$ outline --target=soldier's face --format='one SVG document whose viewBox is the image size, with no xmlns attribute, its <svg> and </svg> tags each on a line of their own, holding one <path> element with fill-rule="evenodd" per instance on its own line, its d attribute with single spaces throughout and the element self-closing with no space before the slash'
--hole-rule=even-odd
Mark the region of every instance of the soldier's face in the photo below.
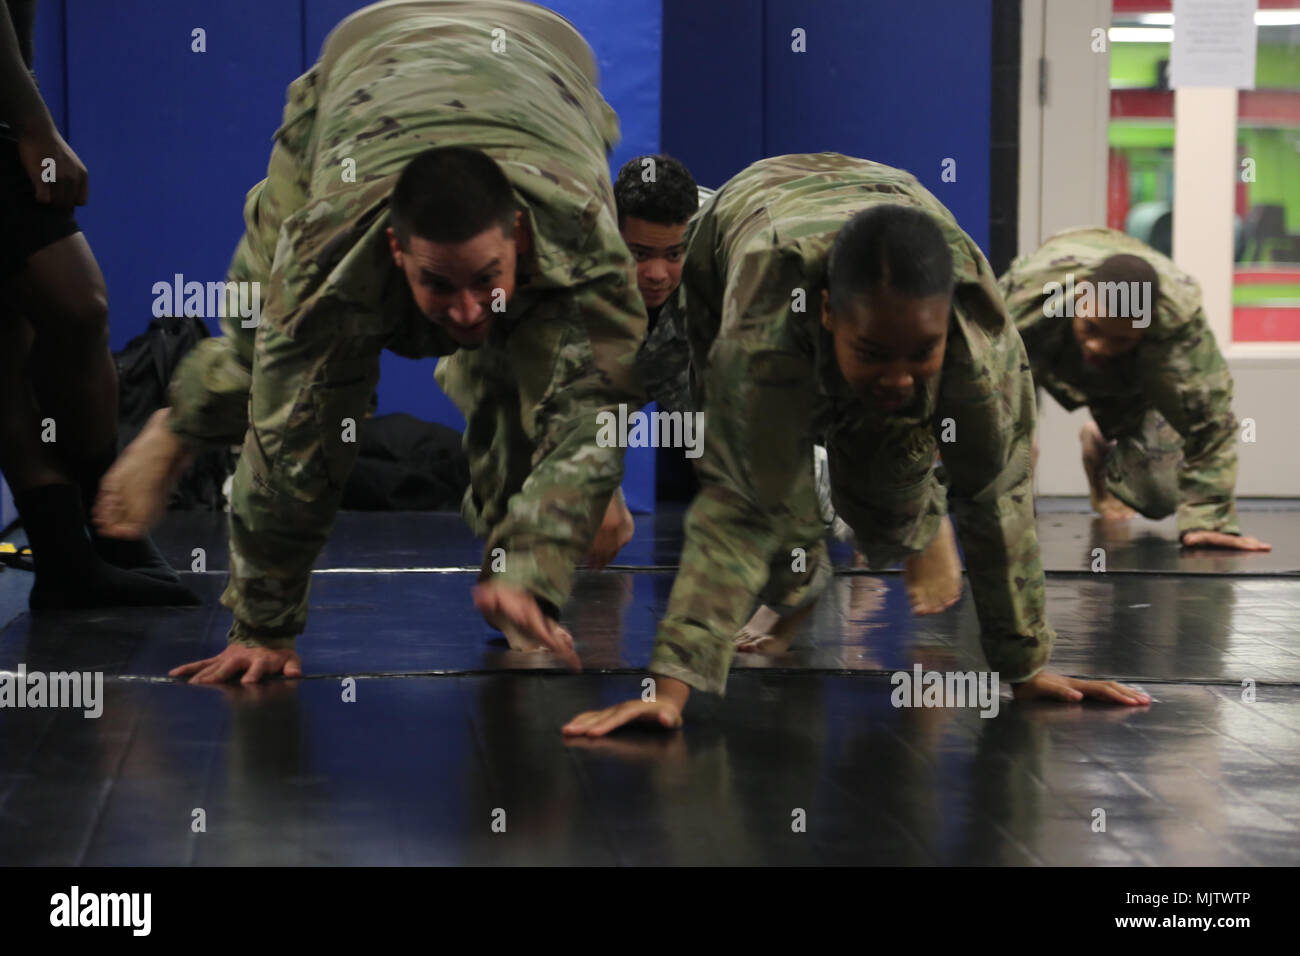
<svg viewBox="0 0 1300 956">
<path fill-rule="evenodd" d="M 687 223 L 665 225 L 629 216 L 624 218 L 620 231 L 623 239 L 636 260 L 638 287 L 648 308 L 656 308 L 663 305 L 679 285 L 681 278 Z"/>
<path fill-rule="evenodd" d="M 1085 362 L 1095 367 L 1133 350 L 1141 340 L 1143 330 L 1134 328 L 1130 317 L 1111 317 L 1091 307 L 1088 300 L 1076 297 L 1073 324 L 1073 331 Z"/>
<path fill-rule="evenodd" d="M 470 346 L 481 344 L 489 334 L 494 316 L 503 311 L 514 291 L 518 251 L 521 243 L 522 214 L 517 214 L 515 234 L 508 235 L 496 225 L 463 243 L 437 243 L 412 235 L 407 249 L 402 249 L 393 231 L 389 230 L 390 249 L 395 263 L 404 273 L 417 306 L 424 315 L 444 329 L 458 344 Z"/>
<path fill-rule="evenodd" d="M 871 295 L 854 297 L 848 309 L 838 313 L 830 311 L 828 292 L 823 292 L 822 324 L 832 333 L 838 365 L 847 383 L 866 401 L 889 412 L 898 411 L 911 403 L 919 386 L 940 373 L 943 365 L 951 303 L 951 295 L 940 294 L 918 298 L 902 296 L 886 288 Z"/>
</svg>

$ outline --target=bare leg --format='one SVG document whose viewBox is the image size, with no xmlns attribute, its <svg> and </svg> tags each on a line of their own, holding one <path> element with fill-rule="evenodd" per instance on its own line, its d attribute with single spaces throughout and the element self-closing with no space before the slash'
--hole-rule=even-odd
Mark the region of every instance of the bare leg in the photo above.
<svg viewBox="0 0 1300 956">
<path fill-rule="evenodd" d="M 956 603 L 962 593 L 962 574 L 951 518 L 945 517 L 935 538 L 923 552 L 905 559 L 903 567 L 905 585 L 914 613 L 924 615 L 939 613 Z"/>
<path fill-rule="evenodd" d="M 55 484 L 71 484 L 71 479 L 55 456 L 51 444 L 40 441 L 41 419 L 27 374 L 27 362 L 33 336 L 31 326 L 20 317 L 14 316 L 0 322 L 0 468 L 15 495 L 37 487 Z"/>
<path fill-rule="evenodd" d="M 1089 421 L 1080 431 L 1083 464 L 1089 486 L 1091 507 L 1105 519 L 1126 520 L 1136 516 L 1134 511 L 1106 490 L 1104 474 L 1106 454 L 1114 443 L 1106 441 L 1095 422 Z"/>
<path fill-rule="evenodd" d="M 160 409 L 151 416 L 144 429 L 127 447 L 101 480 L 99 495 L 94 510 L 95 525 L 99 533 L 108 537 L 133 539 L 143 536 L 164 514 L 172 489 L 193 460 L 193 454 L 168 426 L 169 409 Z"/>
<path fill-rule="evenodd" d="M 41 413 L 55 420 L 55 449 L 83 487 L 94 482 L 115 453 L 118 410 L 118 382 L 108 340 L 107 298 L 103 278 L 84 235 L 77 233 L 55 242 L 28 257 L 25 269 L 15 277 L 9 291 L 35 332 L 30 371 Z"/>
<path fill-rule="evenodd" d="M 0 318 L 0 467 L 10 484 L 35 557 L 35 580 L 28 599 L 33 610 L 79 607 L 182 605 L 199 603 L 197 597 L 172 577 L 170 581 L 113 566 L 96 554 L 85 528 L 85 514 L 80 492 L 64 464 L 54 452 L 55 443 L 43 441 L 42 412 L 36 403 L 28 370 L 28 361 L 33 335 L 30 324 L 13 314 Z"/>
</svg>

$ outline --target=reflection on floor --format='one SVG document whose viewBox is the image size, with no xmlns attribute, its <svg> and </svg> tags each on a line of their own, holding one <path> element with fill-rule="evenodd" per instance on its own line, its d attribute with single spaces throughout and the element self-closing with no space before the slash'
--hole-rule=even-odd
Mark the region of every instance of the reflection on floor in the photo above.
<svg viewBox="0 0 1300 956">
<path fill-rule="evenodd" d="M 774 660 L 739 658 L 724 699 L 695 694 L 680 733 L 635 730 L 600 742 L 565 743 L 557 728 L 576 712 L 637 695 L 680 545 L 680 511 L 644 518 L 617 571 L 581 573 L 564 620 L 576 637 L 587 670 L 575 676 L 536 656 L 513 654 L 473 611 L 467 589 L 481 548 L 451 515 L 344 515 L 313 583 L 311 628 L 300 644 L 309 678 L 248 689 L 191 687 L 165 679 L 167 668 L 220 650 L 229 616 L 217 603 L 227 565 L 220 516 L 172 515 L 159 538 L 170 559 L 187 568 L 201 547 L 208 571 L 186 577 L 206 597 L 203 608 L 29 615 L 17 605 L 23 574 L 0 574 L 10 622 L 0 636 L 0 670 L 103 672 L 102 717 L 87 720 L 78 709 L 0 710 L 0 864 L 854 863 L 1255 865 L 1300 863 L 1300 510 L 1243 511 L 1243 526 L 1276 546 L 1272 555 L 1180 555 L 1171 524 L 1144 522 L 1116 532 L 1063 505 L 1039 507 L 1051 613 L 1059 635 L 1053 666 L 1067 673 L 1121 679 L 1142 685 L 1157 701 L 1143 710 L 1000 702 L 991 720 L 974 708 L 895 708 L 891 672 L 975 670 L 983 666 L 969 594 L 944 616 L 912 618 L 897 574 L 854 571 L 848 549 L 837 552 L 843 570 L 788 654 Z M 1098 547 L 1105 551 L 1106 572 L 1090 571 Z M 355 702 L 344 701 L 348 676 L 355 677 Z"/>
</svg>

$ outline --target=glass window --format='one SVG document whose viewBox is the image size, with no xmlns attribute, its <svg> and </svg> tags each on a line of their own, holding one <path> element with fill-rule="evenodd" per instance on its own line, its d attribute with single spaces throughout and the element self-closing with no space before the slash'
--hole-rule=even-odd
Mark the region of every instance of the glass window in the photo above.
<svg viewBox="0 0 1300 956">
<path fill-rule="evenodd" d="M 1238 92 L 1237 181 L 1234 200 L 1235 213 L 1233 311 L 1233 342 L 1300 342 L 1300 3 L 1262 4 L 1257 14 L 1256 89 Z"/>
</svg>

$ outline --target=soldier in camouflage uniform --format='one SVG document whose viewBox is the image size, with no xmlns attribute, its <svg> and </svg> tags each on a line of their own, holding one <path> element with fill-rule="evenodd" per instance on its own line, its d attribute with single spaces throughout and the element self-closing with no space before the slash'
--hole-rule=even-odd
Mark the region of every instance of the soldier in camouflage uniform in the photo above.
<svg viewBox="0 0 1300 956">
<path fill-rule="evenodd" d="M 700 188 L 684 165 L 667 155 L 648 155 L 631 158 L 623 165 L 614 181 L 615 199 L 621 235 L 638 263 L 638 287 L 647 306 L 649 322 L 647 336 L 638 353 L 638 365 L 649 396 L 665 411 L 686 413 L 696 409 L 689 393 L 689 348 L 685 335 L 685 291 L 681 278 L 689 221 L 712 191 Z"/>
<path fill-rule="evenodd" d="M 623 165 L 614 183 L 621 232 L 638 263 L 638 284 L 648 308 L 650 324 L 647 336 L 638 353 L 638 365 L 649 396 L 665 411 L 685 413 L 697 411 L 698 405 L 690 391 L 690 348 L 686 330 L 686 288 L 681 279 L 689 220 L 716 191 L 697 185 L 684 166 L 670 156 L 636 156 Z M 852 537 L 844 523 L 835 513 L 831 504 L 825 449 L 815 445 L 814 452 L 818 505 L 823 521 L 841 541 Z M 674 468 L 680 459 L 660 457 L 658 466 Z M 755 639 L 765 636 L 761 629 L 754 631 Z M 693 482 L 680 482 L 689 488 Z"/>
<path fill-rule="evenodd" d="M 872 567 L 882 568 L 931 548 L 953 508 L 969 562 L 968 570 L 988 666 L 1016 686 L 1017 695 L 1077 700 L 1086 695 L 1134 705 L 1150 699 L 1118 684 L 1068 679 L 1045 670 L 1055 637 L 1045 615 L 1045 585 L 1034 523 L 1029 457 L 1035 417 L 1034 392 L 1027 359 L 982 253 L 943 206 L 908 173 L 863 160 L 827 153 L 776 157 L 757 162 L 723 185 L 693 223 L 685 270 L 693 374 L 708 418 L 699 470 L 702 489 L 687 515 L 684 554 L 649 665 L 657 680 L 657 701 L 634 700 L 577 717 L 563 728 L 567 734 L 599 735 L 635 719 L 677 726 L 690 688 L 723 693 L 737 630 L 759 599 L 787 614 L 810 606 L 830 579 L 823 526 L 816 511 L 811 448 L 820 439 L 828 450 L 833 501 Z M 941 446 L 944 475 L 934 466 Z"/>
<path fill-rule="evenodd" d="M 1026 345 L 1035 381 L 1069 411 L 1086 404 L 1094 419 L 1080 432 L 1093 506 L 1105 517 L 1130 518 L 1133 510 L 1156 520 L 1175 512 L 1182 543 L 1267 551 L 1270 546 L 1241 534 L 1233 496 L 1237 465 L 1236 422 L 1231 407 L 1233 383 L 1203 311 L 1198 284 L 1165 256 L 1123 232 L 1101 228 L 1076 228 L 1055 235 L 1033 254 L 1017 259 L 999 282 L 1007 307 Z"/>
<path fill-rule="evenodd" d="M 623 449 L 597 445 L 598 412 L 645 402 L 634 359 L 647 325 L 631 258 L 617 231 L 606 156 L 617 137 L 617 118 L 598 93 L 592 52 L 568 22 L 544 8 L 508 0 L 374 4 L 348 17 L 328 36 L 319 63 L 292 84 L 265 180 L 250 192 L 245 209 L 247 228 L 230 268 L 231 281 L 260 282 L 265 303 L 256 329 L 230 318 L 224 338 L 204 343 L 187 357 L 172 383 L 172 408 L 119 463 L 116 492 L 101 500 L 100 521 L 117 534 L 129 534 L 157 515 L 149 510 L 187 450 L 209 443 L 243 442 L 231 503 L 231 577 L 221 601 L 235 613 L 225 654 L 172 672 L 205 681 L 301 673 L 293 639 L 304 629 L 312 564 L 328 536 L 357 447 L 346 426 L 363 419 L 385 348 L 409 357 L 452 354 L 463 357 L 448 391 L 466 413 L 465 449 L 474 467 L 464 509 L 476 529 L 490 533 L 476 603 L 490 621 L 534 647 L 546 645 L 577 665 L 570 638 L 553 620 L 623 471 Z M 432 147 L 465 147 L 492 160 L 515 225 L 440 244 L 390 230 L 389 201 L 402 170 Z M 426 249 L 437 251 L 453 267 L 430 270 Z M 507 480 L 481 466 L 502 463 Z M 463 199 L 442 187 L 444 204 Z M 411 186 L 438 190 L 438 179 Z"/>
</svg>

